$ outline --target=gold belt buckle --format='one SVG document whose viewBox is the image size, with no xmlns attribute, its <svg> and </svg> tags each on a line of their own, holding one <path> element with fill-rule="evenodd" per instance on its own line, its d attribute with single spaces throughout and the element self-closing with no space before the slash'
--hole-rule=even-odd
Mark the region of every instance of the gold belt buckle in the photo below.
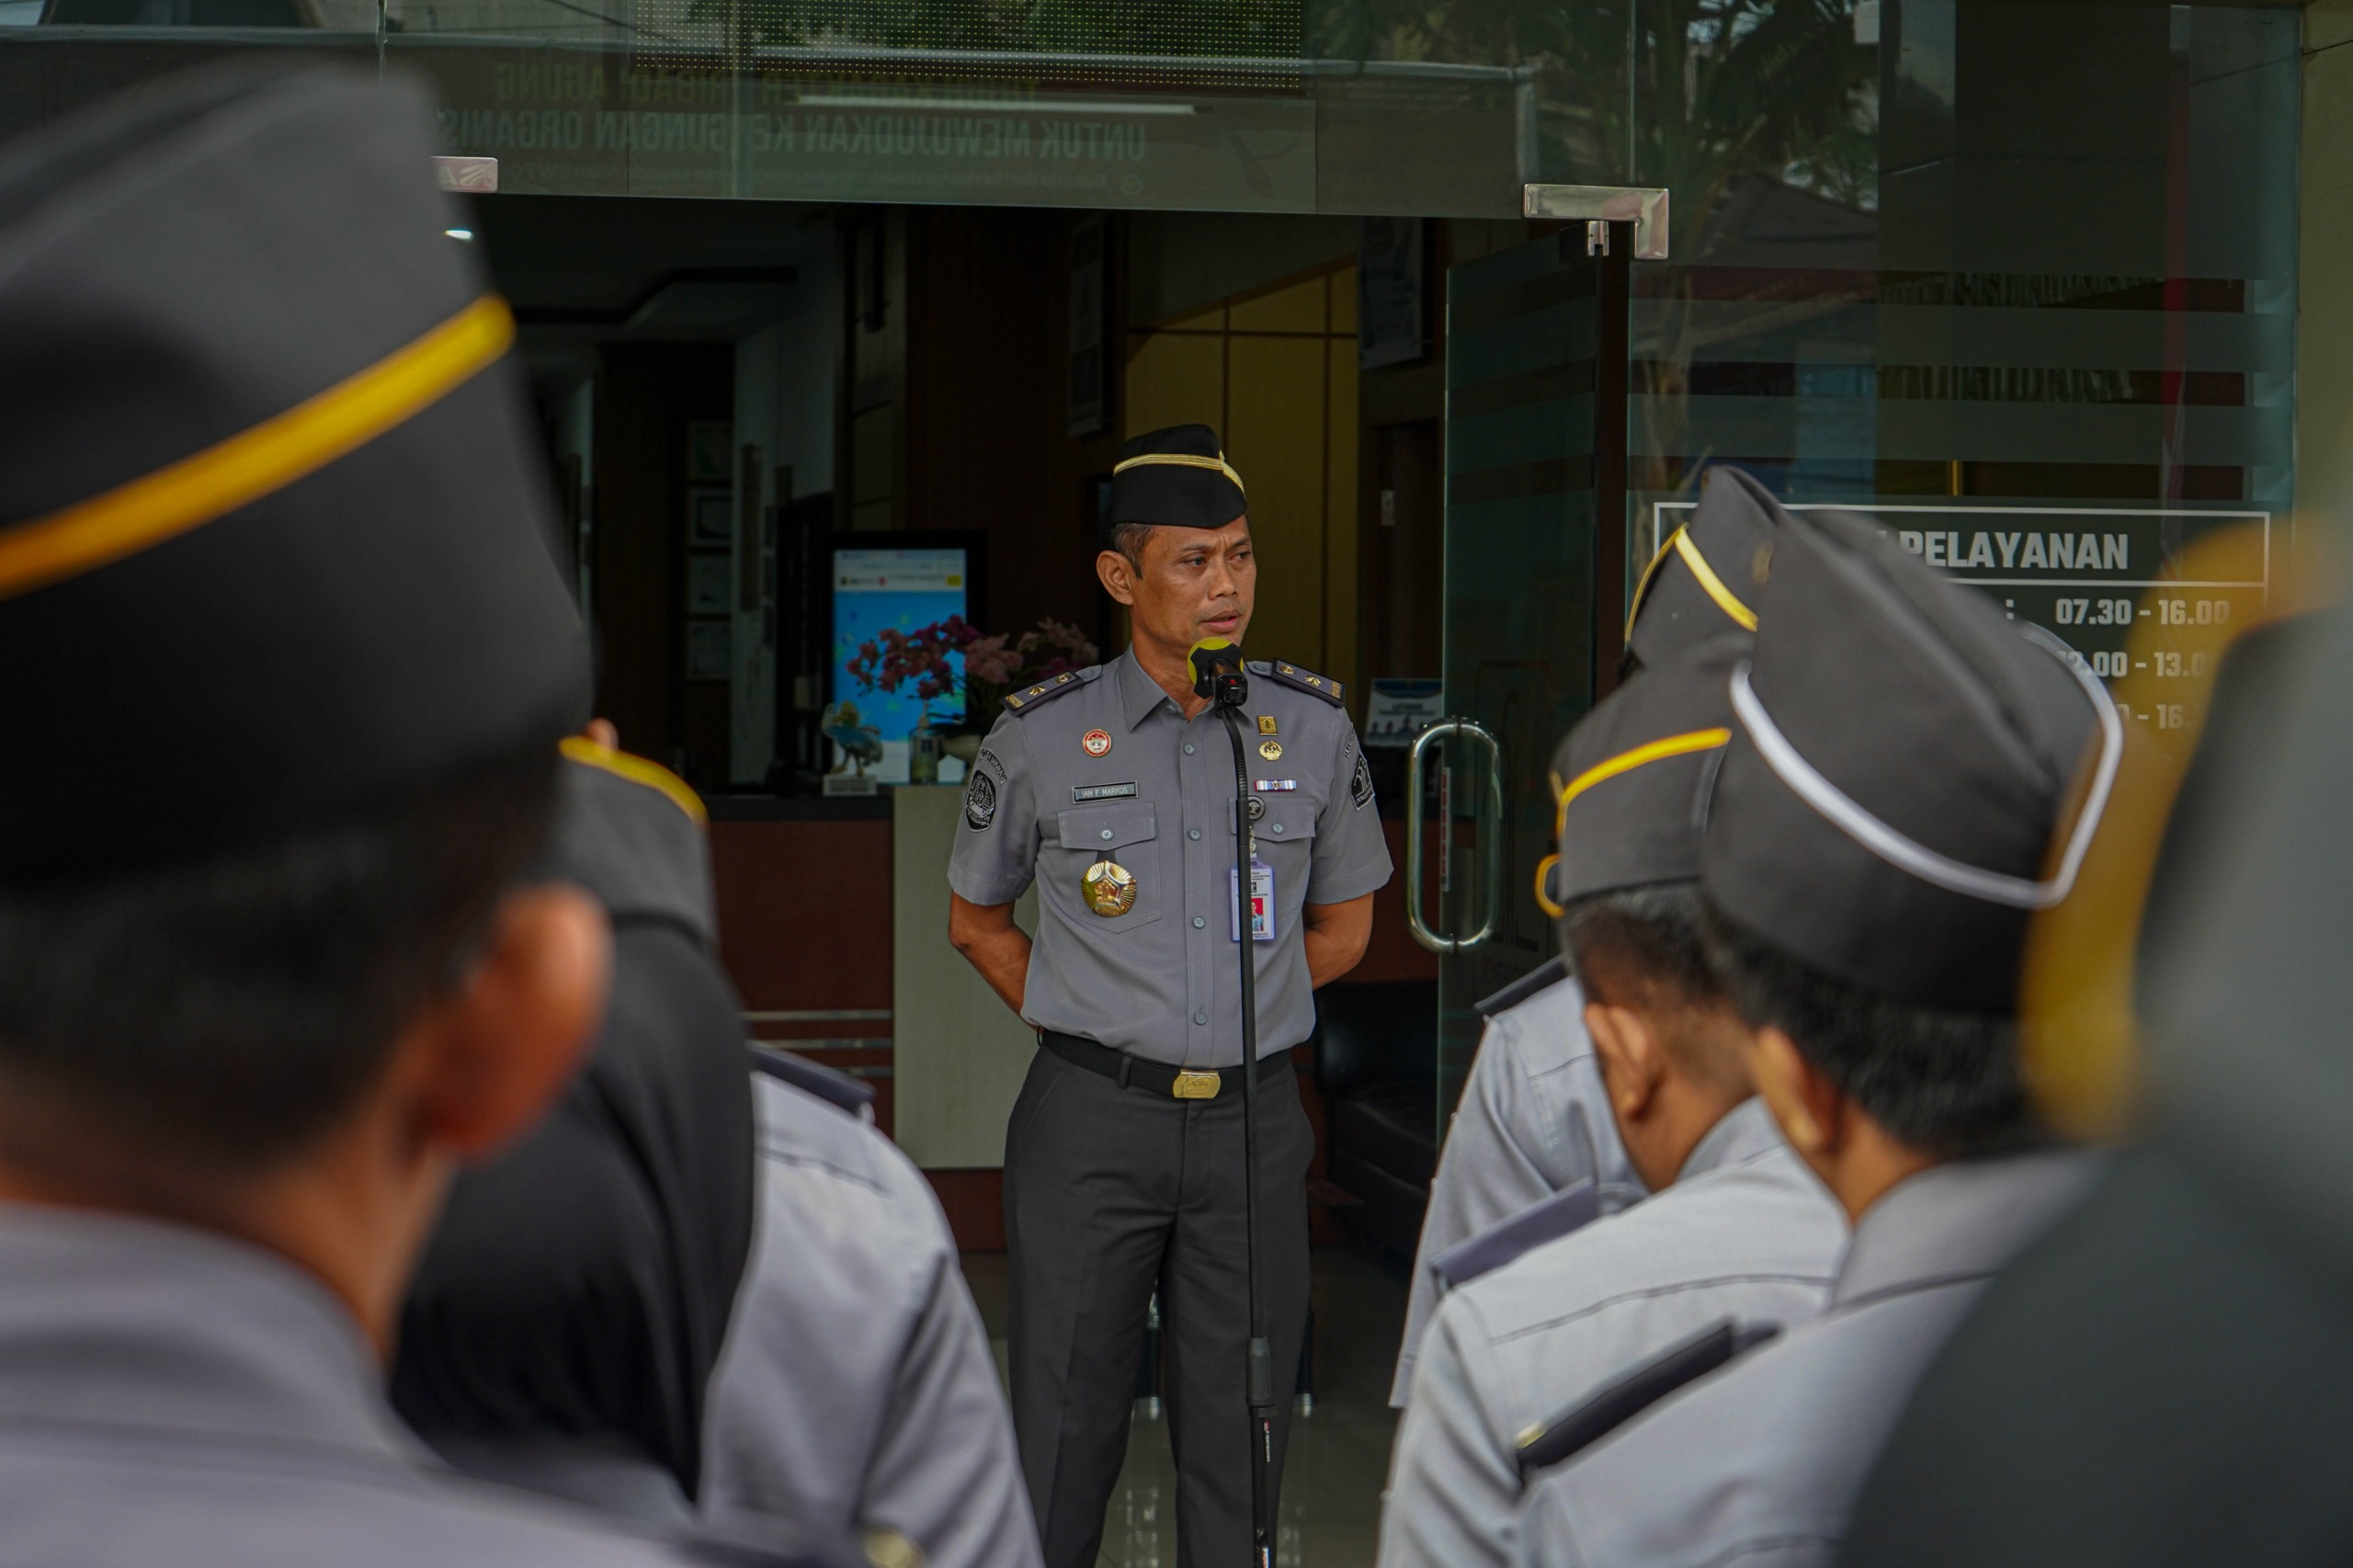
<svg viewBox="0 0 2353 1568">
<path fill-rule="evenodd" d="M 1171 1088 L 1172 1096 L 1180 1099 L 1211 1099 L 1217 1096 L 1222 1087 L 1222 1075 L 1214 1071 L 1180 1070 L 1176 1074 Z"/>
</svg>

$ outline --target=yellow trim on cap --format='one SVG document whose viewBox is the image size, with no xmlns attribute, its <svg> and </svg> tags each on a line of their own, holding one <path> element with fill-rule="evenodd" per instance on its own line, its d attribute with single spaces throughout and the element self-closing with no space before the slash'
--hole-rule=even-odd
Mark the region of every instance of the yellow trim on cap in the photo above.
<svg viewBox="0 0 2353 1568">
<path fill-rule="evenodd" d="M 1631 599 L 1624 630 L 1624 640 L 1631 641 L 1633 626 L 1658 570 L 1674 549 L 1677 540 L 1683 536 L 1683 528 L 1679 528 L 1659 546 L 1640 577 Z"/>
<path fill-rule="evenodd" d="M 707 825 L 707 811 L 698 793 L 677 776 L 652 761 L 603 745 L 585 736 L 577 735 L 563 737 L 559 744 L 560 754 L 571 761 L 604 770 L 628 781 L 657 790 L 668 798 L 699 824 Z"/>
<path fill-rule="evenodd" d="M 1549 893 L 1549 872 L 1559 860 L 1561 855 L 1556 851 L 1542 858 L 1537 864 L 1534 881 L 1534 898 L 1542 912 L 1550 918 L 1558 919 L 1566 914 L 1566 907 L 1553 902 Z M 1530 1428 L 1535 1436 L 1541 1436 L 1541 1428 Z"/>
<path fill-rule="evenodd" d="M 1730 742 L 1731 731 L 1725 727 L 1711 728 L 1663 737 L 1599 762 L 1579 774 L 1560 794 L 1556 814 L 1556 837 L 1564 836 L 1566 809 L 1576 797 L 1598 784 L 1659 760 L 1722 747 Z"/>
<path fill-rule="evenodd" d="M 1171 465 L 1193 467 L 1222 472 L 1246 496 L 1246 489 L 1238 472 L 1220 456 L 1214 458 L 1178 453 L 1157 453 L 1142 455 L 1118 462 L 1112 472 L 1114 476 L 1133 467 L 1154 465 Z"/>
<path fill-rule="evenodd" d="M 1755 612 L 1736 597 L 1721 579 L 1688 536 L 1688 526 L 1680 527 L 1660 549 L 1638 582 L 1624 634 L 1631 640 L 1633 625 L 1654 577 L 1670 551 L 1681 558 L 1703 591 L 1729 619 L 1744 630 L 1754 633 L 1759 622 Z"/>
<path fill-rule="evenodd" d="M 1728 617 L 1745 631 L 1755 632 L 1758 623 L 1756 614 L 1733 594 L 1704 559 L 1686 530 L 1678 530 L 1674 542 L 1677 553 L 1690 569 L 1702 589 Z"/>
<path fill-rule="evenodd" d="M 503 300 L 488 295 L 388 357 L 278 415 L 161 470 L 19 527 L 0 529 L 0 599 L 31 592 L 143 551 L 244 507 L 315 472 L 412 417 L 499 358 L 516 334 L 512 315 Z"/>
</svg>

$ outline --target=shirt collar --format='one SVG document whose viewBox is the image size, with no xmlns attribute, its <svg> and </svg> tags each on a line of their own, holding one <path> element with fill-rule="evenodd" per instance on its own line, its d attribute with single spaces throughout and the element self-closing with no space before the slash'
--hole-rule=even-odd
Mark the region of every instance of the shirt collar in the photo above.
<svg viewBox="0 0 2353 1568">
<path fill-rule="evenodd" d="M 1761 1096 L 1752 1096 L 1737 1106 L 1707 1132 L 1690 1153 L 1676 1178 L 1678 1183 L 1714 1170 L 1743 1163 L 1782 1146 L 1781 1135 Z"/>
<path fill-rule="evenodd" d="M 0 1274 L 10 1285 L 0 1296 L 0 1417 L 38 1423 L 71 1412 L 80 1424 L 324 1445 L 366 1452 L 411 1467 L 435 1462 L 399 1423 L 383 1399 L 381 1370 L 349 1312 L 318 1281 L 278 1256 L 222 1234 L 124 1215 L 0 1202 Z"/>
<path fill-rule="evenodd" d="M 2065 1150 L 1949 1162 L 1931 1167 L 1899 1183 L 1861 1216 L 1833 1291 L 1832 1311 L 1874 1297 L 1992 1274 L 2084 1192 L 2095 1162 L 2082 1152 Z"/>
<path fill-rule="evenodd" d="M 1131 646 L 1111 662 L 1120 698 L 1122 715 L 1131 733 L 1156 708 L 1165 705 L 1175 708 L 1169 695 L 1142 668 Z"/>
</svg>

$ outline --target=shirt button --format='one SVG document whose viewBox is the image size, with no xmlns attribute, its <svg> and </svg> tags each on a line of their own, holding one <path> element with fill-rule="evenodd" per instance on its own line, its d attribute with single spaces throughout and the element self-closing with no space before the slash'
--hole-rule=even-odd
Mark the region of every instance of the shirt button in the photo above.
<svg viewBox="0 0 2353 1568">
<path fill-rule="evenodd" d="M 1195 928 L 1200 928 L 1206 926 L 1205 917 L 1197 915 L 1192 918 L 1192 924 Z"/>
<path fill-rule="evenodd" d="M 1189 756 L 1195 754 L 1196 748 L 1193 744 L 1188 743 L 1183 747 L 1184 754 Z"/>
<path fill-rule="evenodd" d="M 1208 1020 L 1207 1011 L 1197 1011 L 1193 1016 L 1193 1021 L 1198 1026 L 1207 1025 Z"/>
<path fill-rule="evenodd" d="M 1108 841 L 1111 839 L 1114 835 L 1113 830 L 1108 828 L 1101 831 L 1100 836 L 1103 840 Z"/>
<path fill-rule="evenodd" d="M 1272 824 L 1270 830 L 1273 835 L 1279 836 L 1284 833 L 1284 825 L 1279 822 Z"/>
<path fill-rule="evenodd" d="M 1199 840 L 1201 836 L 1199 829 L 1188 829 L 1188 838 L 1193 840 Z"/>
</svg>

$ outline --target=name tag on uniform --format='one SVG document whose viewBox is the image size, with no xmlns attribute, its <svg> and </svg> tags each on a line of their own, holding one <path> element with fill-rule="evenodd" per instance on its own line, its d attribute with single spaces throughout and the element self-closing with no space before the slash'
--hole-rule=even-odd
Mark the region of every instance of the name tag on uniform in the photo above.
<svg viewBox="0 0 2353 1568">
<path fill-rule="evenodd" d="M 1261 942 L 1275 940 L 1275 881 L 1272 868 L 1254 857 L 1251 862 L 1251 891 L 1250 895 L 1252 940 Z M 1230 906 L 1230 940 L 1240 941 L 1239 902 L 1237 898 Z M 1239 881 L 1237 869 L 1228 868 L 1230 896 L 1238 889 Z"/>
<path fill-rule="evenodd" d="M 1087 786 L 1074 786 L 1072 792 L 1074 803 L 1083 803 L 1112 799 L 1136 797 L 1139 788 L 1133 781 L 1109 784 Z"/>
</svg>

